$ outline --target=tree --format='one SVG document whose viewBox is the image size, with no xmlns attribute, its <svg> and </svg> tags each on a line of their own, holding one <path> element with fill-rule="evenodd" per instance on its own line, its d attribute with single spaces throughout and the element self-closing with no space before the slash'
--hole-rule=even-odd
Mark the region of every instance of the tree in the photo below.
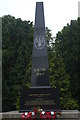
<svg viewBox="0 0 80 120">
<path fill-rule="evenodd" d="M 80 105 L 80 96 L 78 94 L 80 89 L 79 84 L 80 84 L 79 77 L 80 73 L 79 75 L 79 50 L 80 52 L 79 47 L 80 42 L 79 37 L 80 35 L 77 34 L 79 34 L 79 30 L 78 32 L 80 26 L 79 23 L 80 19 L 76 20 L 71 20 L 70 26 L 68 23 L 67 26 L 64 27 L 60 33 L 59 31 L 56 38 L 56 42 L 59 44 L 58 47 L 57 53 L 58 53 L 62 56 L 64 64 L 65 64 L 65 69 L 67 74 L 69 74 L 70 78 L 69 77 L 70 81 L 70 91 L 73 98 L 79 102 Z"/>
<path fill-rule="evenodd" d="M 20 90 L 21 86 L 24 86 L 27 81 L 26 70 L 28 69 L 26 69 L 29 63 L 29 61 L 31 57 L 32 52 L 33 36 L 33 26 L 32 22 L 28 21 L 22 21 L 20 18 L 16 19 L 12 16 L 8 15 L 2 17 L 2 27 L 3 25 L 2 32 L 2 57 L 3 61 L 2 65 L 3 69 L 2 68 L 3 76 L 3 87 L 2 85 L 3 91 L 3 111 L 7 111 L 16 109 L 16 105 L 15 107 L 17 97 Z"/>
</svg>

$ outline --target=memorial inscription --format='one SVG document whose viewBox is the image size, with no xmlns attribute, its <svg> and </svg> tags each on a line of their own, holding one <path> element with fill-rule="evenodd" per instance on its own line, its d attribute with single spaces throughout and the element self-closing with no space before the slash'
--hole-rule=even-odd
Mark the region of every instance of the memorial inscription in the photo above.
<svg viewBox="0 0 80 120">
<path fill-rule="evenodd" d="M 34 74 L 37 76 L 44 76 L 46 71 L 46 69 L 42 68 L 38 69 L 34 69 Z"/>
<path fill-rule="evenodd" d="M 45 88 L 34 88 L 36 89 L 30 88 L 32 89 L 24 89 L 26 90 L 23 89 L 21 93 L 22 98 L 20 99 L 22 99 L 21 106 L 25 109 L 23 110 L 28 110 L 34 107 L 38 107 L 38 105 L 41 109 L 46 110 L 51 110 L 56 109 L 54 110 L 60 109 L 59 103 L 60 101 L 59 100 L 59 96 L 60 92 L 59 94 L 59 89 L 47 88 L 43 89 Z"/>
</svg>

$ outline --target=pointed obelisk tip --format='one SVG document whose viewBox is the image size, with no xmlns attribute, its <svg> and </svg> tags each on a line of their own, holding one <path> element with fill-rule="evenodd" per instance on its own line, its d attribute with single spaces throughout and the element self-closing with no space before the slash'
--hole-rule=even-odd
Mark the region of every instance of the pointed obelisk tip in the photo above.
<svg viewBox="0 0 80 120">
<path fill-rule="evenodd" d="M 43 2 L 35 2 L 38 3 L 42 3 L 43 5 Z"/>
<path fill-rule="evenodd" d="M 36 2 L 36 6 L 35 17 L 35 27 L 45 27 L 44 12 L 44 9 L 43 2 Z"/>
<path fill-rule="evenodd" d="M 43 7 L 43 2 L 36 2 L 36 7 L 38 5 L 42 5 Z"/>
</svg>

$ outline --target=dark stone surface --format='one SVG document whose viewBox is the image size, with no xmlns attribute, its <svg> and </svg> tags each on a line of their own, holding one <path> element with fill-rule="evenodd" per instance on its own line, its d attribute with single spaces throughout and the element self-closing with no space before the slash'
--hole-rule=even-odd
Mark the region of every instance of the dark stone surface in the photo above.
<svg viewBox="0 0 80 120">
<path fill-rule="evenodd" d="M 48 62 L 47 48 L 46 37 L 45 30 L 45 26 L 44 13 L 43 2 L 37 2 L 36 5 L 36 9 L 35 20 L 34 35 L 34 42 L 33 47 L 32 62 L 32 72 L 31 83 L 31 87 L 35 87 L 38 88 L 36 87 L 49 86 L 47 87 L 51 86 L 49 84 L 49 77 Z"/>
<path fill-rule="evenodd" d="M 39 88 L 33 89 L 35 88 L 29 89 L 25 89 L 27 88 L 21 90 L 21 103 L 20 101 L 21 105 L 20 104 L 21 108 L 21 111 L 26 111 L 31 110 L 31 109 L 39 106 L 41 108 L 39 109 L 47 110 L 51 111 L 49 110 L 55 110 L 55 111 L 60 109 L 60 105 L 59 96 L 60 92 L 59 94 L 59 89 L 47 88 L 43 89 L 45 88 Z"/>
</svg>

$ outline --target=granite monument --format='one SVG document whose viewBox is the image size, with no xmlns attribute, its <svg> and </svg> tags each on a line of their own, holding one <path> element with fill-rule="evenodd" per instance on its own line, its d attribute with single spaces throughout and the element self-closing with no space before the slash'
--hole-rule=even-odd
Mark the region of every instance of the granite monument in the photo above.
<svg viewBox="0 0 80 120">
<path fill-rule="evenodd" d="M 60 108 L 60 102 L 59 98 L 60 92 L 59 94 L 59 89 L 54 89 L 50 87 L 49 73 L 48 64 L 48 60 L 47 45 L 45 29 L 44 11 L 43 3 L 44 2 L 37 2 L 36 5 L 35 21 L 34 32 L 33 50 L 32 59 L 32 64 L 31 85 L 30 89 L 22 88 L 20 94 L 20 112 L 26 111 L 30 111 L 33 107 L 36 108 L 34 107 L 39 107 L 44 110 L 59 110 Z"/>
</svg>

